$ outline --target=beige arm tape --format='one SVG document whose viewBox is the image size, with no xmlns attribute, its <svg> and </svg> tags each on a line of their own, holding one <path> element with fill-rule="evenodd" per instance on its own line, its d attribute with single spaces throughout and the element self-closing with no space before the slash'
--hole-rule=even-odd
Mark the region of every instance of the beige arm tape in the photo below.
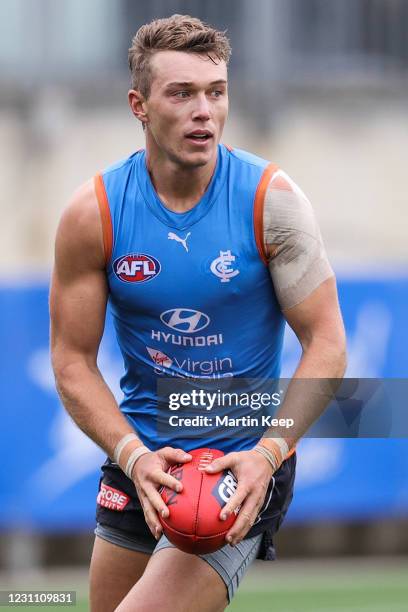
<svg viewBox="0 0 408 612">
<path fill-rule="evenodd" d="M 334 275 L 326 254 L 317 221 L 310 202 L 299 188 L 282 170 L 278 170 L 272 176 L 265 194 L 263 221 L 265 245 L 273 251 L 268 265 L 278 301 L 282 310 L 290 308 L 300 303 L 307 297 L 324 281 Z"/>
</svg>

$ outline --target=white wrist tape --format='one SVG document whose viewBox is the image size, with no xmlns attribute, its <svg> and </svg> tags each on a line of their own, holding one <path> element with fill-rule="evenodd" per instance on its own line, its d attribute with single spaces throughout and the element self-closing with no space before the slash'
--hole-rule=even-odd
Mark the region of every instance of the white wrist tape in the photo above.
<svg viewBox="0 0 408 612">
<path fill-rule="evenodd" d="M 254 449 L 265 457 L 271 465 L 275 471 L 279 468 L 286 457 L 289 450 L 289 448 L 286 442 L 283 438 L 278 438 L 274 439 L 270 439 L 273 446 L 273 451 L 266 446 L 261 443 L 254 447 Z"/>
<path fill-rule="evenodd" d="M 127 443 L 133 440 L 138 440 L 138 437 L 133 433 L 129 433 L 122 437 L 120 441 L 117 444 L 114 450 L 113 457 L 114 462 L 118 464 L 119 464 L 120 457 L 123 450 Z"/>
<path fill-rule="evenodd" d="M 265 459 L 269 462 L 272 467 L 274 472 L 278 469 L 279 465 L 279 463 L 275 455 L 272 453 L 265 447 L 261 445 L 257 445 L 252 449 L 264 456 Z"/>
<path fill-rule="evenodd" d="M 284 461 L 289 451 L 289 448 L 287 442 L 282 438 L 271 438 L 269 439 L 278 446 L 281 454 L 281 458 L 282 462 Z"/>
<path fill-rule="evenodd" d="M 124 470 L 129 479 L 132 479 L 132 474 L 133 468 L 138 459 L 143 455 L 152 452 L 145 446 L 140 446 L 132 451 L 128 459 L 125 470 Z"/>
</svg>

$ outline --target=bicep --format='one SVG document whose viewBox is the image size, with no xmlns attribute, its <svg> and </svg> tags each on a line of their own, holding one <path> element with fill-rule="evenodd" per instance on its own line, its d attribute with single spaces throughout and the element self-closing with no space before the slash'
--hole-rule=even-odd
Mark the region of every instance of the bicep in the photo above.
<svg viewBox="0 0 408 612">
<path fill-rule="evenodd" d="M 322 283 L 304 300 L 293 307 L 283 311 L 286 320 L 297 336 L 305 350 L 317 337 L 331 344 L 335 344 L 343 347 L 345 343 L 345 332 L 339 305 L 335 277 L 331 277 Z"/>
<path fill-rule="evenodd" d="M 76 357 L 81 357 L 90 362 L 96 362 L 96 357 L 104 326 L 107 297 L 107 283 L 104 268 L 100 221 L 97 206 L 91 190 L 81 194 L 65 212 L 61 220 L 57 233 L 55 251 L 55 264 L 53 272 L 50 295 L 51 339 L 51 346 L 54 362 L 65 363 Z"/>
<path fill-rule="evenodd" d="M 94 271 L 76 275 L 67 282 L 56 267 L 53 274 L 50 296 L 51 334 L 51 346 L 54 354 L 58 351 L 63 352 L 68 359 L 68 353 L 78 353 L 86 358 L 95 359 L 104 328 L 107 295 L 106 280 L 102 273 Z"/>
</svg>

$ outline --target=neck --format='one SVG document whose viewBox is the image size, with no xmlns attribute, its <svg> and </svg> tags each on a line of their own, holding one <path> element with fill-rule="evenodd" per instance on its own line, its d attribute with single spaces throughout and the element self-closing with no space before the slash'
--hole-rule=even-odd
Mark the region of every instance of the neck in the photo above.
<svg viewBox="0 0 408 612">
<path fill-rule="evenodd" d="M 210 162 L 203 166 L 191 167 L 181 165 L 165 156 L 158 150 L 154 147 L 149 147 L 146 142 L 146 158 L 147 168 L 156 191 L 163 203 L 170 209 L 176 212 L 184 212 L 194 207 L 202 197 L 210 182 L 216 165 L 217 157 L 217 149 L 213 158 Z"/>
</svg>

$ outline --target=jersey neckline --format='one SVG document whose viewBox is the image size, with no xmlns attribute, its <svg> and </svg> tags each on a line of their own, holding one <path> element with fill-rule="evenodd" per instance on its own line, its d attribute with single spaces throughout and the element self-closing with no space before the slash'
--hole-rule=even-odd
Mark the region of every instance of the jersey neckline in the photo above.
<svg viewBox="0 0 408 612">
<path fill-rule="evenodd" d="M 181 230 L 187 229 L 202 219 L 209 211 L 212 207 L 218 196 L 226 178 L 229 159 L 228 149 L 224 146 L 218 143 L 217 158 L 216 165 L 210 182 L 206 190 L 200 200 L 189 210 L 185 212 L 179 212 L 171 211 L 160 199 L 155 189 L 146 165 L 146 151 L 142 150 L 136 157 L 136 161 L 137 181 L 146 204 L 151 211 L 162 223 L 171 228 Z"/>
</svg>

